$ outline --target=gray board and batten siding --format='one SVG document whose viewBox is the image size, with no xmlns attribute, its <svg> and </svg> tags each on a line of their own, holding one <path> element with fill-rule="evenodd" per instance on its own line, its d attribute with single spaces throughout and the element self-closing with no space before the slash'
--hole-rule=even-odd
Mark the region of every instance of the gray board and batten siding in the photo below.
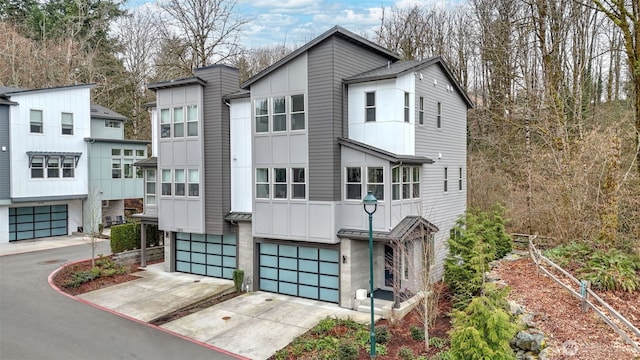
<svg viewBox="0 0 640 360">
<path fill-rule="evenodd" d="M 340 150 L 337 139 L 341 137 L 348 137 L 346 116 L 347 106 L 347 98 L 344 86 L 343 79 L 386 64 L 390 61 L 394 62 L 398 59 L 384 52 L 375 53 L 349 38 L 333 35 L 308 51 L 308 76 L 309 88 L 308 99 L 309 189 L 309 201 L 341 201 L 341 163 Z"/>
<path fill-rule="evenodd" d="M 9 122 L 9 106 L 7 105 L 0 104 L 0 200 L 8 200 L 10 197 L 10 165 Z"/>
</svg>

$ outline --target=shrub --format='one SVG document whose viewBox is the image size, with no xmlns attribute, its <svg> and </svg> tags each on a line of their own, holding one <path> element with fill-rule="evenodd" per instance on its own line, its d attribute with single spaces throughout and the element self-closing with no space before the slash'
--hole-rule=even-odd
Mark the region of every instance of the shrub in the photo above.
<svg viewBox="0 0 640 360">
<path fill-rule="evenodd" d="M 125 224 L 117 225 L 111 227 L 111 238 L 110 243 L 112 252 L 115 253 L 131 250 L 139 248 L 140 240 L 140 224 L 134 223 L 129 223 Z"/>
<path fill-rule="evenodd" d="M 397 357 L 404 360 L 412 360 L 416 357 L 415 356 L 411 348 L 406 347 L 402 347 L 398 352 Z"/>
<path fill-rule="evenodd" d="M 623 253 L 616 249 L 611 249 L 606 253 L 595 251 L 587 265 L 579 270 L 584 273 L 586 278 L 591 281 L 595 287 L 605 290 L 611 291 L 620 289 L 629 292 L 633 292 L 640 288 L 640 279 L 637 274 L 636 270 L 640 269 L 640 265 L 630 256 Z"/>
<path fill-rule="evenodd" d="M 358 347 L 356 345 L 346 341 L 342 341 L 338 346 L 337 355 L 338 355 L 338 359 L 343 360 L 354 360 L 358 359 L 359 351 Z"/>
<path fill-rule="evenodd" d="M 379 326 L 374 329 L 376 338 L 376 342 L 380 344 L 384 344 L 388 343 L 391 337 L 391 333 L 388 328 L 387 326 Z"/>
<path fill-rule="evenodd" d="M 425 339 L 425 333 L 423 328 L 416 326 L 411 326 L 410 328 L 411 338 L 417 341 L 420 341 Z"/>
<path fill-rule="evenodd" d="M 233 271 L 233 278 L 235 290 L 236 292 L 240 292 L 242 290 L 242 286 L 244 279 L 244 271 L 239 269 L 237 269 Z"/>
<path fill-rule="evenodd" d="M 448 340 L 444 338 L 436 337 L 430 337 L 429 340 L 429 345 L 434 347 L 438 349 L 441 349 L 448 345 Z"/>
</svg>

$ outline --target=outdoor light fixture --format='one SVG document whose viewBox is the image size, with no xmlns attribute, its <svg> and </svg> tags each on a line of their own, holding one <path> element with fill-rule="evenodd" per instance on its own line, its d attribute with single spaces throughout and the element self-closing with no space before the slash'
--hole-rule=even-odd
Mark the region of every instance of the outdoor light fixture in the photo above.
<svg viewBox="0 0 640 360">
<path fill-rule="evenodd" d="M 370 357 L 373 358 L 376 356 L 375 347 L 376 343 L 375 338 L 374 315 L 374 289 L 373 266 L 373 247 L 372 224 L 372 215 L 377 211 L 377 200 L 372 191 L 368 191 L 367 195 L 364 197 L 363 202 L 364 211 L 368 214 L 369 218 L 369 256 L 370 288 L 370 313 L 371 317 L 370 324 Z"/>
</svg>

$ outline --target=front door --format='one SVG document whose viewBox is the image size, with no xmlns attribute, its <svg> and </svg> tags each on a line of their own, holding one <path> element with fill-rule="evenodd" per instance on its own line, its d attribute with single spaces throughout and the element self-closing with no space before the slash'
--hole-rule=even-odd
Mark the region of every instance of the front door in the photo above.
<svg viewBox="0 0 640 360">
<path fill-rule="evenodd" d="M 385 287 L 393 288 L 394 284 L 394 279 L 395 273 L 393 263 L 394 265 L 394 254 L 393 247 L 386 244 L 384 248 L 385 260 Z"/>
</svg>

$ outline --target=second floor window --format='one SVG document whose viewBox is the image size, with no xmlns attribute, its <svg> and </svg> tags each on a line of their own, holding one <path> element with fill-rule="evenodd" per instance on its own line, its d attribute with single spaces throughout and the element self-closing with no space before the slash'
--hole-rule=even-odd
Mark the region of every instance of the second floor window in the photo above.
<svg viewBox="0 0 640 360">
<path fill-rule="evenodd" d="M 196 105 L 191 105 L 187 106 L 187 136 L 198 136 L 198 110 Z"/>
<path fill-rule="evenodd" d="M 73 119 L 73 114 L 71 113 L 67 113 L 63 112 L 62 114 L 61 112 L 61 134 L 66 135 L 73 135 L 73 126 L 74 128 Z"/>
<path fill-rule="evenodd" d="M 256 168 L 256 198 L 263 199 L 269 199 L 269 169 L 265 168 Z"/>
<path fill-rule="evenodd" d="M 122 178 L 122 160 L 120 159 L 112 159 L 112 178 L 114 179 L 118 179 Z"/>
<path fill-rule="evenodd" d="M 459 174 L 458 187 L 461 192 L 463 189 L 463 169 L 461 166 L 459 169 Z"/>
<path fill-rule="evenodd" d="M 124 178 L 134 178 L 134 173 L 133 160 L 131 159 L 125 159 L 124 162 Z"/>
<path fill-rule="evenodd" d="M 121 128 L 122 123 L 119 121 L 105 120 L 105 127 L 108 128 Z"/>
<path fill-rule="evenodd" d="M 34 156 L 32 160 L 31 161 L 31 178 L 44 178 L 44 158 L 41 156 Z"/>
<path fill-rule="evenodd" d="M 42 110 L 32 110 L 34 109 L 30 110 L 30 132 L 33 133 L 43 133 L 43 114 Z"/>
<path fill-rule="evenodd" d="M 419 97 L 419 124 L 422 125 L 424 124 L 424 97 L 420 96 L 422 97 Z"/>
<path fill-rule="evenodd" d="M 182 107 L 178 107 L 173 109 L 173 125 L 174 137 L 184 137 L 184 110 Z"/>
<path fill-rule="evenodd" d="M 305 111 L 304 94 L 296 95 L 291 96 L 291 130 L 303 130 L 306 128 Z"/>
<path fill-rule="evenodd" d="M 50 178 L 56 178 L 60 177 L 60 158 L 56 156 L 50 156 L 47 161 L 47 177 Z"/>
<path fill-rule="evenodd" d="M 371 191 L 378 201 L 384 200 L 384 173 L 382 167 L 368 167 L 367 170 L 367 191 Z"/>
<path fill-rule="evenodd" d="M 69 157 L 65 157 L 62 163 L 62 170 L 63 178 L 73 178 L 75 175 L 75 161 L 74 159 Z"/>
<path fill-rule="evenodd" d="M 273 124 L 272 126 L 273 132 L 283 131 L 287 131 L 286 108 L 286 97 L 277 97 L 272 99 L 273 101 Z"/>
<path fill-rule="evenodd" d="M 362 200 L 362 176 L 360 167 L 346 167 L 346 199 L 353 200 Z"/>
<path fill-rule="evenodd" d="M 287 168 L 275 168 L 273 177 L 274 181 L 273 190 L 274 198 L 279 199 L 287 199 Z"/>
<path fill-rule="evenodd" d="M 146 182 L 145 199 L 145 203 L 149 205 L 156 205 L 156 169 L 146 169 Z"/>
<path fill-rule="evenodd" d="M 420 198 L 420 188 L 421 166 L 398 166 L 393 168 L 392 169 L 392 200 L 396 200 L 416 198 Z"/>
<path fill-rule="evenodd" d="M 171 137 L 171 114 L 169 109 L 161 109 L 160 112 L 160 126 L 161 138 L 167 138 Z"/>
<path fill-rule="evenodd" d="M 441 102 L 438 102 L 437 105 L 437 115 L 436 122 L 437 128 L 441 128 L 442 124 L 442 106 Z"/>
<path fill-rule="evenodd" d="M 188 196 L 195 196 L 195 197 L 199 196 L 199 170 L 197 169 L 189 169 L 188 172 Z"/>
<path fill-rule="evenodd" d="M 174 174 L 174 187 L 175 189 L 174 196 L 185 196 L 185 171 L 182 169 L 175 169 Z"/>
<path fill-rule="evenodd" d="M 268 104 L 267 99 L 259 99 L 255 101 L 255 133 L 268 132 L 269 130 L 269 125 Z"/>
<path fill-rule="evenodd" d="M 376 121 L 376 109 L 375 92 L 368 92 L 366 93 L 365 94 L 365 121 L 368 122 Z"/>
<path fill-rule="evenodd" d="M 162 190 L 161 194 L 164 196 L 169 196 L 172 194 L 171 190 L 172 184 L 172 177 L 171 170 L 167 169 L 163 169 L 161 175 L 161 190 Z"/>
<path fill-rule="evenodd" d="M 448 169 L 446 166 L 444 169 L 444 179 L 443 183 L 444 187 L 444 192 L 447 192 L 448 190 Z"/>
<path fill-rule="evenodd" d="M 410 122 L 410 94 L 407 92 L 405 92 L 404 95 L 404 122 Z"/>
<path fill-rule="evenodd" d="M 306 187 L 305 168 L 292 168 L 292 181 L 291 190 L 292 194 L 291 195 L 292 199 L 306 199 Z"/>
</svg>

